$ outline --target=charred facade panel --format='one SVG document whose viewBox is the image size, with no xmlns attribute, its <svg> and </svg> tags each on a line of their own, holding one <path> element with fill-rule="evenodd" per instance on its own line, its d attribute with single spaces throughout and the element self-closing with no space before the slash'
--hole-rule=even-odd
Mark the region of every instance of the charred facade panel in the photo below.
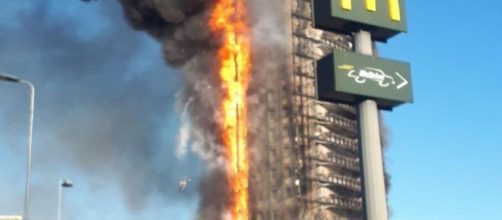
<svg viewBox="0 0 502 220">
<path fill-rule="evenodd" d="M 251 200 L 253 207 L 252 220 L 298 219 L 313 220 L 356 220 L 363 219 L 363 206 L 360 163 L 358 143 L 356 106 L 346 104 L 321 102 L 317 99 L 316 88 L 316 61 L 329 53 L 335 48 L 339 50 L 352 50 L 352 39 L 349 35 L 336 34 L 313 28 L 312 21 L 312 2 L 308 0 L 285 0 L 289 8 L 285 16 L 289 22 L 290 46 L 288 77 L 281 79 L 273 78 L 282 85 L 264 90 L 264 96 L 261 102 L 267 105 L 266 129 L 269 146 L 261 147 L 264 156 L 267 169 L 255 170 L 250 186 L 254 196 Z"/>
</svg>

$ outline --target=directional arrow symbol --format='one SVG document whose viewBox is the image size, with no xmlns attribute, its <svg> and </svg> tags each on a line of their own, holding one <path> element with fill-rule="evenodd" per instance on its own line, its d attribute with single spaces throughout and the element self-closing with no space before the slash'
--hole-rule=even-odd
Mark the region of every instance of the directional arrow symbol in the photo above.
<svg viewBox="0 0 502 220">
<path fill-rule="evenodd" d="M 402 79 L 403 82 L 397 86 L 397 88 L 398 90 L 407 85 L 408 83 L 408 81 L 402 76 L 397 72 L 394 73 L 398 76 L 398 77 Z"/>
</svg>

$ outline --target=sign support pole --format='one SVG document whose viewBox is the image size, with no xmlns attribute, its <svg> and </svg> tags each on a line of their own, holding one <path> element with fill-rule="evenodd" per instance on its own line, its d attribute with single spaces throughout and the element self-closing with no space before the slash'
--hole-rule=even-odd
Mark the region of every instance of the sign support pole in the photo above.
<svg viewBox="0 0 502 220">
<path fill-rule="evenodd" d="M 368 99 L 360 103 L 358 107 L 359 117 L 359 125 L 360 147 L 362 159 L 364 198 L 367 220 L 388 220 L 387 205 L 384 174 L 379 122 L 379 117 L 377 103 L 373 100 Z M 366 31 L 361 30 L 355 34 L 355 48 L 356 52 L 366 55 L 373 55 L 373 49 L 371 37 L 371 33 Z"/>
</svg>

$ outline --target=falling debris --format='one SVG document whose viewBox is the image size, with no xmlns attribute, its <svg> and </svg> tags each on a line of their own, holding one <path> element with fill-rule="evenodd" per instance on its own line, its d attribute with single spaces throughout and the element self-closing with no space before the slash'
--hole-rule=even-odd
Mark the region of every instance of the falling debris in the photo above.
<svg viewBox="0 0 502 220">
<path fill-rule="evenodd" d="M 178 186 L 180 191 L 183 192 L 186 188 L 188 184 L 191 180 L 190 178 L 185 177 L 185 178 L 179 181 Z"/>
</svg>

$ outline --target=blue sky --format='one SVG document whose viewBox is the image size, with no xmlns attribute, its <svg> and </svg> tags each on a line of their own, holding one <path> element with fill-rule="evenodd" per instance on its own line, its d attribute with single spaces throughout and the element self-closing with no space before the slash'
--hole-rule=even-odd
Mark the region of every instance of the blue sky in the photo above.
<svg viewBox="0 0 502 220">
<path fill-rule="evenodd" d="M 85 4 L 77 0 L 71 1 L 1 0 L 0 17 L 0 72 L 10 73 L 35 82 L 38 88 L 34 151 L 32 220 L 55 218 L 57 185 L 60 177 L 71 177 L 76 187 L 65 191 L 63 219 L 193 219 L 197 204 L 196 187 L 191 185 L 185 195 L 177 192 L 176 181 L 189 174 L 199 175 L 201 165 L 189 166 L 190 157 L 176 162 L 173 153 L 179 120 L 175 103 L 181 80 L 178 73 L 164 65 L 159 44 L 143 33 L 133 31 L 122 18 L 121 10 L 115 1 L 101 1 Z M 500 126 L 502 122 L 502 93 L 499 89 L 502 75 L 499 69 L 502 32 L 500 10 L 502 2 L 482 0 L 473 2 L 445 0 L 441 1 L 407 1 L 409 32 L 378 46 L 383 57 L 411 62 L 415 99 L 415 104 L 402 106 L 384 114 L 386 125 L 390 132 L 390 144 L 386 159 L 392 178 L 392 187 L 390 192 L 391 220 L 444 220 L 501 219 L 502 175 L 502 138 Z M 24 186 L 25 146 L 28 89 L 15 84 L 0 83 L 0 214 L 17 214 L 22 212 Z M 111 144 L 99 139 L 101 134 L 113 137 L 115 142 Z M 138 131 L 150 131 L 144 139 L 133 138 Z M 127 138 L 106 131 L 117 127 Z M 156 146 L 157 152 L 149 148 L 135 149 L 135 145 Z M 124 151 L 124 157 L 113 157 L 117 150 Z M 125 110 L 121 114 L 112 110 L 121 105 Z M 148 164 L 136 163 L 140 159 L 148 159 Z M 145 123 L 137 115 L 148 116 Z M 172 186 L 168 191 L 159 186 Z M 110 147 L 119 144 L 122 148 Z M 146 180 L 152 183 L 137 183 Z"/>
<path fill-rule="evenodd" d="M 392 177 L 392 189 L 390 193 L 390 203 L 394 219 L 404 220 L 443 219 L 502 219 L 502 215 L 499 210 L 502 206 L 502 175 L 500 171 L 502 167 L 502 138 L 500 134 L 502 103 L 500 60 L 502 30 L 499 28 L 502 21 L 498 11 L 502 6 L 501 1 L 462 1 L 445 0 L 441 1 L 407 1 L 409 33 L 401 35 L 380 46 L 382 56 L 411 62 L 414 82 L 415 103 L 397 108 L 394 112 L 385 114 L 386 123 L 391 132 L 390 139 L 391 145 L 387 155 L 387 161 Z"/>
<path fill-rule="evenodd" d="M 173 154 L 179 122 L 175 101 L 181 86 L 180 74 L 164 65 L 159 44 L 146 34 L 132 30 L 123 17 L 121 9 L 116 1 L 100 1 L 86 4 L 80 1 L 37 0 L 3 1 L 0 11 L 0 68 L 2 73 L 13 74 L 33 82 L 37 88 L 33 158 L 33 174 L 31 219 L 54 219 L 56 214 L 57 194 L 59 178 L 66 177 L 73 179 L 75 187 L 64 191 L 63 219 L 193 219 L 198 202 L 196 185 L 190 185 L 183 194 L 178 191 L 178 181 L 191 174 L 196 182 L 200 167 L 191 155 L 178 161 Z M 25 175 L 25 158 L 27 125 L 28 89 L 20 85 L 2 82 L 0 88 L 0 215 L 22 214 Z"/>
</svg>

